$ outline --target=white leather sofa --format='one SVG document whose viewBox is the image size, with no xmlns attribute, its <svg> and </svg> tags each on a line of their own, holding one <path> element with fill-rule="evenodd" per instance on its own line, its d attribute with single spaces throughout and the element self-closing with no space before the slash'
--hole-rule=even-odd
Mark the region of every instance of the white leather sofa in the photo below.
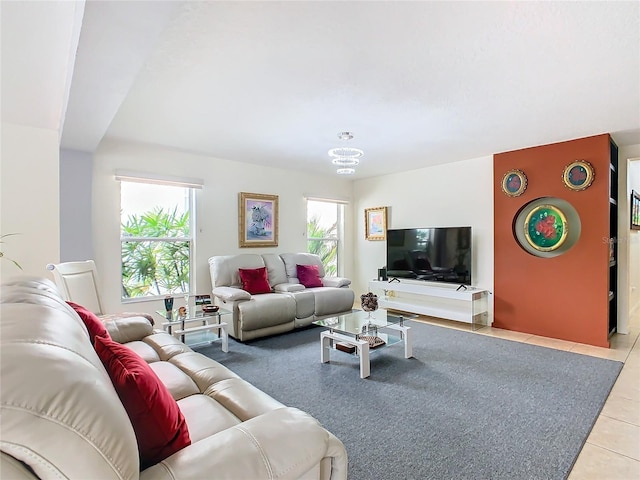
<svg viewBox="0 0 640 480">
<path fill-rule="evenodd" d="M 145 359 L 176 400 L 188 426 L 191 443 L 160 462 L 141 471 L 135 434 L 127 413 L 89 339 L 88 331 L 80 317 L 62 299 L 54 284 L 48 280 L 24 278 L 5 283 L 0 291 L 0 352 L 1 358 L 0 469 L 3 479 L 172 479 L 346 479 L 346 454 L 343 444 L 309 415 L 297 409 L 285 406 L 247 382 L 222 365 L 192 350 L 168 334 L 152 330 L 152 326 L 143 318 L 123 319 L 105 323 L 114 341 L 127 345 Z"/>
<path fill-rule="evenodd" d="M 229 335 L 241 341 L 245 341 L 269 335 L 278 334 L 310 325 L 314 320 L 351 312 L 354 302 L 355 294 L 350 288 L 351 281 L 347 278 L 326 276 L 322 261 L 317 255 L 306 253 L 243 254 L 220 256 L 213 256 L 209 260 L 212 291 L 215 303 L 233 312 L 232 319 L 227 321 Z M 266 267 L 271 292 L 252 295 L 243 289 L 238 269 L 253 269 Z M 297 278 L 297 265 L 316 265 L 323 284 L 321 287 L 306 288 Z"/>
</svg>

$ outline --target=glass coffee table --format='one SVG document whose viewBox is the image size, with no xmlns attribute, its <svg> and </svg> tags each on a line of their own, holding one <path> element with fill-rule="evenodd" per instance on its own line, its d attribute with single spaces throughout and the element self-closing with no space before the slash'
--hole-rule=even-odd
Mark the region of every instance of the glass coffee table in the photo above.
<svg viewBox="0 0 640 480">
<path fill-rule="evenodd" d="M 212 343 L 220 338 L 222 345 L 222 352 L 228 352 L 228 342 L 227 323 L 222 321 L 222 316 L 231 314 L 230 311 L 220 308 L 216 312 L 206 313 L 199 309 L 190 308 L 185 315 L 179 315 L 177 309 L 170 312 L 159 310 L 155 312 L 164 319 L 162 325 L 166 332 L 177 338 L 190 347 L 196 347 Z"/>
<path fill-rule="evenodd" d="M 367 378 L 370 374 L 370 351 L 385 348 L 394 344 L 403 342 L 405 351 L 405 358 L 412 358 L 411 328 L 405 325 L 405 321 L 417 317 L 417 315 L 397 312 L 389 312 L 383 309 L 379 309 L 373 312 L 357 311 L 347 314 L 315 321 L 312 323 L 329 329 L 321 333 L 321 363 L 328 363 L 331 349 L 357 354 L 360 359 L 360 378 Z"/>
</svg>

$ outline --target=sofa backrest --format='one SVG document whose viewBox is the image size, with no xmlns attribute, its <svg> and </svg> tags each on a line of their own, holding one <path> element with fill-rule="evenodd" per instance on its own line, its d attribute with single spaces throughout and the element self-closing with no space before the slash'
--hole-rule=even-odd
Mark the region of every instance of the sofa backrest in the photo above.
<svg viewBox="0 0 640 480">
<path fill-rule="evenodd" d="M 297 265 L 317 265 L 319 274 L 322 279 L 326 275 L 325 270 L 321 259 L 318 255 L 309 253 L 284 253 L 280 255 L 285 265 L 285 268 L 289 283 L 299 283 L 297 276 Z"/>
<path fill-rule="evenodd" d="M 62 299 L 54 284 L 50 280 L 29 278 L 5 283 L 0 291 L 0 376 L 2 380 L 0 411 L 2 464 L 8 455 L 27 465 L 40 478 L 81 478 L 134 479 L 139 477 L 139 462 L 136 438 L 127 414 L 101 362 L 90 343 L 87 330 L 80 318 Z"/>
<path fill-rule="evenodd" d="M 213 288 L 225 286 L 241 288 L 242 283 L 240 279 L 238 271 L 240 268 L 247 269 L 261 268 L 266 266 L 261 255 L 257 254 L 240 254 L 236 255 L 214 256 L 209 258 L 210 274 Z"/>
<path fill-rule="evenodd" d="M 307 253 L 285 253 L 281 254 L 272 253 L 268 254 L 245 254 L 214 256 L 209 258 L 210 274 L 213 288 L 220 287 L 234 287 L 241 288 L 242 284 L 238 274 L 239 269 L 267 268 L 269 282 L 272 287 L 285 283 L 299 283 L 297 276 L 297 265 L 317 265 L 320 277 L 324 277 L 326 273 L 321 259 L 318 255 Z"/>
<path fill-rule="evenodd" d="M 269 282 L 272 287 L 279 284 L 288 283 L 288 280 L 285 268 L 285 265 L 281 257 L 277 254 L 273 253 L 274 254 L 262 254 L 263 259 L 267 267 Z"/>
</svg>

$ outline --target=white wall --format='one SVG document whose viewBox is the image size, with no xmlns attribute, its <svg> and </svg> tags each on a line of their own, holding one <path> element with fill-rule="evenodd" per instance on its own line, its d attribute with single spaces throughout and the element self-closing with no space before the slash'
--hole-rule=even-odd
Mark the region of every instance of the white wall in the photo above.
<svg viewBox="0 0 640 480">
<path fill-rule="evenodd" d="M 630 230 L 630 199 L 631 189 L 640 192 L 640 144 L 628 147 L 620 147 L 619 152 L 619 163 L 622 167 L 621 174 L 626 170 L 626 176 L 620 179 L 619 211 L 620 215 L 619 224 L 620 244 L 619 253 L 628 256 L 621 259 L 622 265 L 627 265 L 626 274 L 623 267 L 619 280 L 621 284 L 620 292 L 622 295 L 620 299 L 620 316 L 623 321 L 623 329 L 619 329 L 623 333 L 627 333 L 628 327 L 627 322 L 629 316 L 640 310 L 640 230 Z"/>
<path fill-rule="evenodd" d="M 350 200 L 352 187 L 350 181 L 333 176 L 322 176 L 236 162 L 146 145 L 109 141 L 104 141 L 94 156 L 93 181 L 93 232 L 95 259 L 99 272 L 105 310 L 114 312 L 133 309 L 151 312 L 160 304 L 122 305 L 120 299 L 120 215 L 120 184 L 114 178 L 115 169 L 130 170 L 183 177 L 204 179 L 204 189 L 197 191 L 196 202 L 198 222 L 196 236 L 196 293 L 210 293 L 211 287 L 208 268 L 208 258 L 214 255 L 245 253 L 276 253 L 306 251 L 306 205 L 304 196 Z M 238 242 L 238 192 L 274 194 L 279 196 L 279 246 L 268 248 L 240 248 Z M 352 222 L 350 204 L 345 211 L 345 223 Z M 346 262 L 344 275 L 352 275 L 351 262 Z M 352 241 L 351 237 L 345 239 L 345 245 L 350 246 Z M 347 250 L 346 257 L 351 258 L 351 253 Z"/>
<path fill-rule="evenodd" d="M 92 182 L 93 154 L 84 152 L 60 149 L 60 261 L 63 262 L 93 259 L 92 230 L 92 208 L 91 204 L 92 194 Z"/>
<path fill-rule="evenodd" d="M 54 130 L 29 127 L 2 122 L 1 131 L 2 144 L 0 159 L 0 234 L 18 233 L 19 235 L 5 238 L 0 248 L 6 256 L 19 262 L 23 269 L 22 271 L 4 258 L 0 263 L 0 277 L 3 282 L 17 275 L 32 275 L 50 278 L 46 269 L 46 264 L 59 261 L 59 173 L 58 132 Z"/>
<path fill-rule="evenodd" d="M 377 270 L 386 264 L 386 242 L 365 240 L 364 221 L 364 209 L 373 207 L 388 206 L 388 228 L 436 227 L 441 226 L 471 226 L 473 237 L 472 284 L 493 291 L 493 156 L 473 159 L 390 175 L 354 181 L 354 215 L 356 222 L 354 248 L 355 256 L 354 267 L 355 271 L 353 288 L 357 296 L 368 291 L 368 281 L 377 277 Z M 490 322 L 493 318 L 493 303 L 490 295 Z"/>
</svg>

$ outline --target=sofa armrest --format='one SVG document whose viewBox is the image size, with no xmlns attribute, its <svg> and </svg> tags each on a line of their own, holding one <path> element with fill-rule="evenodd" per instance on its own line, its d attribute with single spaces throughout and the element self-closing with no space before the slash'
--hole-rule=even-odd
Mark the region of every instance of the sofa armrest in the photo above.
<svg viewBox="0 0 640 480">
<path fill-rule="evenodd" d="M 301 291 L 305 290 L 304 285 L 297 283 L 282 283 L 274 286 L 274 293 L 288 293 Z"/>
<path fill-rule="evenodd" d="M 223 302 L 243 300 L 248 300 L 251 298 L 251 294 L 244 290 L 238 288 L 230 287 L 217 287 L 212 290 L 213 296 L 220 298 Z"/>
<path fill-rule="evenodd" d="M 351 280 L 347 278 L 341 277 L 324 277 L 322 280 L 324 286 L 329 287 L 345 287 L 351 285 Z"/>
<path fill-rule="evenodd" d="M 343 446 L 311 416 L 295 408 L 284 407 L 253 418 L 197 442 L 177 452 L 158 464 L 141 471 L 140 480 L 174 480 L 203 478 L 210 475 L 218 479 L 259 479 L 276 478 L 281 480 L 302 478 L 306 473 L 315 468 L 320 471 L 319 465 L 324 458 L 333 456 L 332 460 L 346 479 L 346 454 Z"/>
<path fill-rule="evenodd" d="M 122 344 L 142 339 L 152 334 L 153 334 L 153 327 L 145 317 L 126 317 L 105 321 L 104 324 L 111 338 L 115 341 Z"/>
</svg>

